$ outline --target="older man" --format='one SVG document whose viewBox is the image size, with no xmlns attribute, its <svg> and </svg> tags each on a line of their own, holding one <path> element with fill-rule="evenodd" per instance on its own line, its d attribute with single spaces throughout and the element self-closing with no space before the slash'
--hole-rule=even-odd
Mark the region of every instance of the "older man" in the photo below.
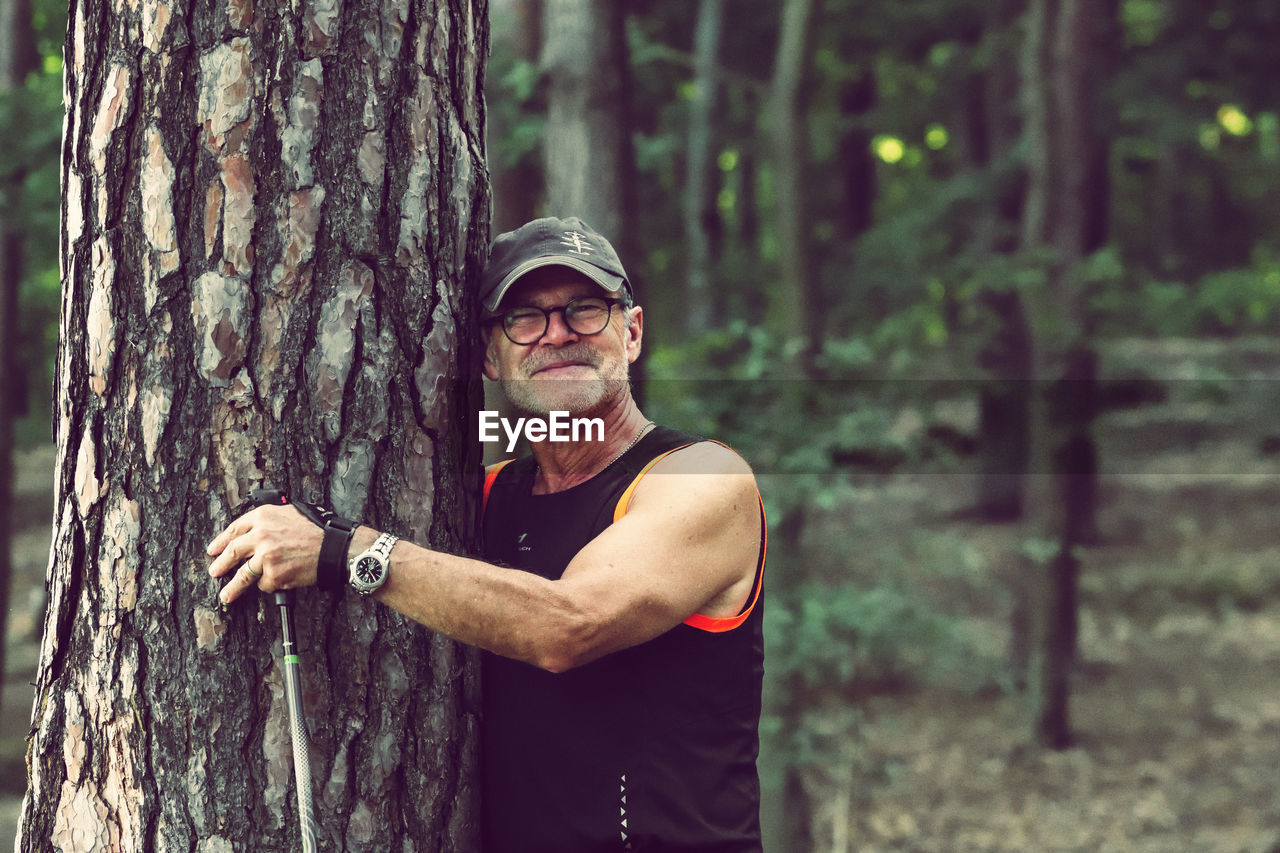
<svg viewBox="0 0 1280 853">
<path fill-rule="evenodd" d="M 627 369 L 640 353 L 644 320 L 622 266 L 608 241 L 575 217 L 530 222 L 496 239 L 481 282 L 487 340 L 484 373 L 501 384 L 512 404 L 532 417 L 562 412 L 603 422 L 603 435 L 531 442 L 532 456 L 490 467 L 485 483 L 484 554 L 481 560 L 443 554 L 360 525 L 350 539 L 350 585 L 436 631 L 484 649 L 483 800 L 486 849 L 492 852 L 618 850 L 759 851 L 757 754 L 762 670 L 763 511 L 751 470 L 732 450 L 647 421 L 631 395 Z M 239 518 L 209 545 L 214 576 L 236 572 L 222 593 L 227 602 L 255 586 L 266 592 L 312 584 L 334 557 L 321 557 L 322 533 L 290 507 L 264 507 Z"/>
</svg>

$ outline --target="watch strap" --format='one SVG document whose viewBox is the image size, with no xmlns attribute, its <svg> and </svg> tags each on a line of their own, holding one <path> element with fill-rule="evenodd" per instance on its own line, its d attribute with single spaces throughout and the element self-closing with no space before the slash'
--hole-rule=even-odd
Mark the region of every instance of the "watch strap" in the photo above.
<svg viewBox="0 0 1280 853">
<path fill-rule="evenodd" d="M 255 489 L 250 496 L 255 505 L 292 505 L 306 518 L 324 531 L 317 566 L 317 585 L 322 589 L 331 591 L 341 589 L 347 578 L 347 558 L 350 542 L 358 523 L 342 517 L 330 509 L 303 501 L 291 500 L 284 491 L 276 489 Z"/>
<path fill-rule="evenodd" d="M 344 519 L 331 519 L 324 525 L 324 533 L 317 563 L 317 586 L 323 590 L 334 591 L 341 589 L 345 584 L 348 576 L 347 561 L 350 543 L 354 532 L 354 527 L 343 524 Z"/>
</svg>

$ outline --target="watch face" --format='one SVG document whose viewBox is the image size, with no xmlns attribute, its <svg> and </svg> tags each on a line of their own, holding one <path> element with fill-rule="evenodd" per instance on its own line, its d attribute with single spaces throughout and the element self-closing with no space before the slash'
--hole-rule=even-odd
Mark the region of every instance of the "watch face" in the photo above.
<svg viewBox="0 0 1280 853">
<path fill-rule="evenodd" d="M 357 561 L 354 569 L 356 578 L 359 583 L 365 585 L 371 585 L 377 583 L 381 578 L 383 569 L 382 564 L 375 558 L 371 556 L 366 556 Z"/>
</svg>

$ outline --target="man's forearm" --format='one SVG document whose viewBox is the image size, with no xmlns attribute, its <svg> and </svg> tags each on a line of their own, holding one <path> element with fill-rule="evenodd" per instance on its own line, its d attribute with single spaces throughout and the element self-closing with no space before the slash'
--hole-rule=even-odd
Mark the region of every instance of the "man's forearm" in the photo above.
<svg viewBox="0 0 1280 853">
<path fill-rule="evenodd" d="M 373 597 L 430 629 L 451 638 L 554 671 L 565 669 L 587 620 L 553 582 L 532 573 L 501 568 L 479 560 L 437 552 L 402 540 L 394 548 L 387 582 Z M 378 532 L 361 526 L 352 542 L 352 553 L 357 553 L 375 540 Z"/>
</svg>

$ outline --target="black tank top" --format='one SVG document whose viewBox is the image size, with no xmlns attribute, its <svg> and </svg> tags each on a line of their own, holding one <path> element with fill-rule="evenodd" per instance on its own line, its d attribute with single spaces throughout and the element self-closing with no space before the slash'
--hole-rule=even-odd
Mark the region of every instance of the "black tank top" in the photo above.
<svg viewBox="0 0 1280 853">
<path fill-rule="evenodd" d="M 755 588 L 736 619 L 713 619 L 696 615 L 657 638 L 558 675 L 492 653 L 483 653 L 482 802 L 486 853 L 594 853 L 598 851 L 716 851 L 720 853 L 755 853 L 760 850 L 759 787 L 756 765 L 763 668 L 762 606 L 759 597 L 764 561 L 764 512 Z M 659 426 L 593 479 L 558 494 L 532 495 L 535 467 L 531 456 L 512 462 L 487 481 L 483 533 L 487 560 L 557 580 L 576 553 L 613 522 L 619 499 L 656 458 L 701 439 Z"/>
</svg>

